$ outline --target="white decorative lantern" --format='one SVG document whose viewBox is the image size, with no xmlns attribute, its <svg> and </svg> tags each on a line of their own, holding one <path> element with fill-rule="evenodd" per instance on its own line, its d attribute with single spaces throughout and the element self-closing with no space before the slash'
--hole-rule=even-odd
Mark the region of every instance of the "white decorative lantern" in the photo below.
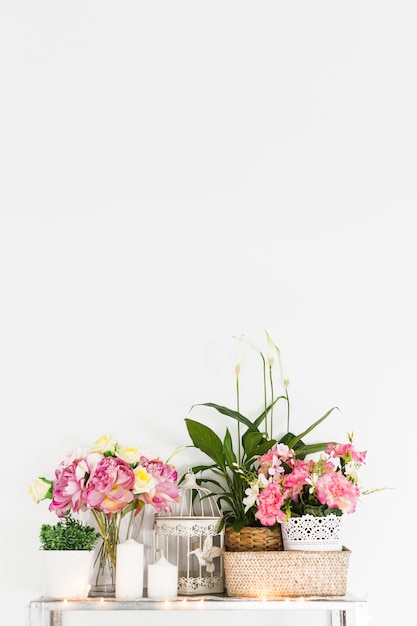
<svg viewBox="0 0 417 626">
<path fill-rule="evenodd" d="M 223 565 L 224 531 L 218 531 L 222 517 L 214 497 L 210 496 L 210 492 L 197 484 L 194 474 L 190 471 L 186 474 L 181 490 L 181 503 L 168 514 L 162 513 L 156 514 L 154 523 L 155 539 L 155 560 L 162 556 L 178 567 L 178 595 L 192 595 L 216 593 L 224 592 L 224 572 Z"/>
</svg>

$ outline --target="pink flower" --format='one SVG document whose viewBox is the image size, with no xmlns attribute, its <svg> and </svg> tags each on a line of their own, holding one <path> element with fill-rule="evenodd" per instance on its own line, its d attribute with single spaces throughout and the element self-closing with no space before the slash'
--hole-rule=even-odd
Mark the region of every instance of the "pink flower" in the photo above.
<svg viewBox="0 0 417 626">
<path fill-rule="evenodd" d="M 141 493 L 138 498 L 147 504 L 151 504 L 157 511 L 171 511 L 171 502 L 179 502 L 181 498 L 177 484 L 178 474 L 174 466 L 165 464 L 158 459 L 150 460 L 142 456 L 139 462 L 154 479 L 154 486 L 149 492 Z"/>
<path fill-rule="evenodd" d="M 309 478 L 314 462 L 305 462 L 300 460 L 296 460 L 292 472 L 283 476 L 283 483 L 285 498 L 289 498 L 297 502 L 305 484 L 306 484 L 306 479 Z"/>
<path fill-rule="evenodd" d="M 276 446 L 268 451 L 258 459 L 259 465 L 258 474 L 262 474 L 267 478 L 279 480 L 280 475 L 284 474 L 285 470 L 283 463 L 284 462 L 291 467 L 293 465 L 295 460 L 294 451 L 289 448 L 286 444 L 277 444 Z"/>
<path fill-rule="evenodd" d="M 316 484 L 317 492 L 317 496 L 321 504 L 325 504 L 331 508 L 338 508 L 344 513 L 351 513 L 355 512 L 356 506 L 360 493 L 359 487 L 350 481 L 340 472 L 325 473 L 318 479 Z"/>
<path fill-rule="evenodd" d="M 122 510 L 125 506 L 133 501 L 134 497 L 131 489 L 133 488 L 135 480 L 135 475 L 130 465 L 121 459 L 112 456 L 108 456 L 103 458 L 97 466 L 89 481 L 86 499 L 89 508 L 93 508 L 108 514 L 116 513 Z"/>
<path fill-rule="evenodd" d="M 246 478 L 248 484 L 243 501 L 245 513 L 249 511 L 265 526 L 271 526 L 278 522 L 284 522 L 292 515 L 301 515 L 312 511 L 319 515 L 329 514 L 329 509 L 338 509 L 339 513 L 354 513 L 361 492 L 357 482 L 356 469 L 365 461 L 366 453 L 357 451 L 352 444 L 352 439 L 350 436 L 347 444 L 328 444 L 323 453 L 315 459 L 304 460 L 296 457 L 296 451 L 283 444 L 279 444 L 259 457 L 257 473 L 250 472 Z"/>
<path fill-rule="evenodd" d="M 101 567 L 108 556 L 115 565 L 115 546 L 119 540 L 119 524 L 126 514 L 138 515 L 146 502 L 158 511 L 172 512 L 172 502 L 180 502 L 181 498 L 177 484 L 178 474 L 174 466 L 165 464 L 157 459 L 151 461 L 138 449 L 120 445 L 114 436 L 102 435 L 91 448 L 74 450 L 66 454 L 55 471 L 55 479 L 51 480 L 39 477 L 31 483 L 29 491 L 36 503 L 46 499 L 52 500 L 48 509 L 62 519 L 68 513 L 90 511 L 103 538 L 104 548 L 100 558 Z"/>
<path fill-rule="evenodd" d="M 360 463 L 365 463 L 366 457 L 366 451 L 357 451 L 351 443 L 347 443 L 345 444 L 328 444 L 325 452 L 330 456 L 336 458 L 343 458 L 347 462 L 352 461 Z"/>
<path fill-rule="evenodd" d="M 55 512 L 58 517 L 62 518 L 68 510 L 78 512 L 87 508 L 86 501 L 86 482 L 97 464 L 102 457 L 102 454 L 88 454 L 85 458 L 76 458 L 69 463 L 70 456 L 68 455 L 55 472 L 55 480 L 53 481 L 52 500 L 48 510 Z"/>
<path fill-rule="evenodd" d="M 259 458 L 259 462 L 260 466 L 258 472 L 259 474 L 263 474 L 266 478 L 270 477 L 274 477 L 284 473 L 284 468 L 282 464 L 274 450 L 272 450 Z"/>
<path fill-rule="evenodd" d="M 363 464 L 366 462 L 366 451 L 358 451 L 352 447 L 351 451 L 350 452 L 352 461 Z"/>
<path fill-rule="evenodd" d="M 258 509 L 255 516 L 260 521 L 263 526 L 272 526 L 276 523 L 285 521 L 286 515 L 281 509 L 284 503 L 284 499 L 279 485 L 274 482 L 270 482 L 266 488 L 259 494 L 258 503 Z"/>
</svg>

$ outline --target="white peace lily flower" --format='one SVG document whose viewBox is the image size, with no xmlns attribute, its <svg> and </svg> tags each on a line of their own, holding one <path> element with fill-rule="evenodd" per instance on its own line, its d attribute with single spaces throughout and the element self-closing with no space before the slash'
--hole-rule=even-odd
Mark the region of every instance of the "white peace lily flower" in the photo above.
<svg viewBox="0 0 417 626">
<path fill-rule="evenodd" d="M 237 352 L 236 359 L 235 372 L 236 376 L 239 376 L 241 368 L 241 366 L 243 358 L 243 354 L 241 337 L 238 338 Z"/>
<path fill-rule="evenodd" d="M 275 363 L 275 354 L 277 354 L 281 372 L 282 380 L 285 387 L 288 388 L 290 381 L 286 369 L 282 356 L 281 351 L 277 345 L 273 342 L 268 332 L 265 329 L 265 332 L 267 339 L 268 361 L 271 368 Z"/>
<path fill-rule="evenodd" d="M 242 343 L 246 344 L 256 351 L 257 353 L 262 354 L 261 350 L 260 349 L 255 342 L 243 335 L 240 335 L 238 338 L 240 344 Z"/>
<path fill-rule="evenodd" d="M 258 353 L 262 356 L 262 353 L 260 349 L 252 340 L 248 338 L 243 335 L 238 336 L 233 338 L 238 339 L 237 354 L 235 369 L 235 373 L 238 378 L 241 370 L 243 359 L 243 343 L 249 346 Z"/>
<path fill-rule="evenodd" d="M 275 365 L 275 360 L 276 354 L 278 350 L 274 343 L 273 342 L 268 332 L 265 329 L 265 333 L 267 338 L 267 349 L 268 363 L 271 368 Z"/>
<path fill-rule="evenodd" d="M 280 350 L 277 348 L 278 355 L 280 366 L 283 383 L 286 388 L 288 388 L 290 381 L 286 367 L 284 363 L 282 355 Z"/>
</svg>

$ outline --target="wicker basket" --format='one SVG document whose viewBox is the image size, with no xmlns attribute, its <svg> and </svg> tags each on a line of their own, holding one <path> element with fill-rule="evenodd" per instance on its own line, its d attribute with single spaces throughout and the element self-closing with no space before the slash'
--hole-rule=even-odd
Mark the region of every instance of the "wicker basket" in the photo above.
<svg viewBox="0 0 417 626">
<path fill-rule="evenodd" d="M 348 565 L 351 552 L 344 547 L 342 551 L 288 551 L 266 552 L 224 552 L 225 583 L 228 596 L 233 597 L 288 597 L 325 596 L 344 596 L 346 592 Z"/>
<path fill-rule="evenodd" d="M 283 544 L 282 540 L 281 527 L 274 528 L 273 530 L 267 527 L 245 527 L 239 532 L 233 530 L 232 526 L 226 526 L 225 531 L 225 542 L 226 550 L 232 552 L 258 552 L 283 550 Z"/>
</svg>

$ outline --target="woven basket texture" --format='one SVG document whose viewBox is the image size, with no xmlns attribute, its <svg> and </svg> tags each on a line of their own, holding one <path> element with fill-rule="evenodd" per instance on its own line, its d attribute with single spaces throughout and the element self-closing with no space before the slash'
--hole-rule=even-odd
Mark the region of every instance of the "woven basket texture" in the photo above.
<svg viewBox="0 0 417 626">
<path fill-rule="evenodd" d="M 278 527 L 272 530 L 267 527 L 244 527 L 241 531 L 237 532 L 230 526 L 226 526 L 225 531 L 225 545 L 227 551 L 236 552 L 259 552 L 283 550 L 283 545 L 281 527 Z"/>
<path fill-rule="evenodd" d="M 288 551 L 266 552 L 224 552 L 224 558 L 225 585 L 229 597 L 273 597 L 344 596 L 346 592 L 348 566 L 351 552 L 345 546 L 342 551 Z"/>
</svg>

